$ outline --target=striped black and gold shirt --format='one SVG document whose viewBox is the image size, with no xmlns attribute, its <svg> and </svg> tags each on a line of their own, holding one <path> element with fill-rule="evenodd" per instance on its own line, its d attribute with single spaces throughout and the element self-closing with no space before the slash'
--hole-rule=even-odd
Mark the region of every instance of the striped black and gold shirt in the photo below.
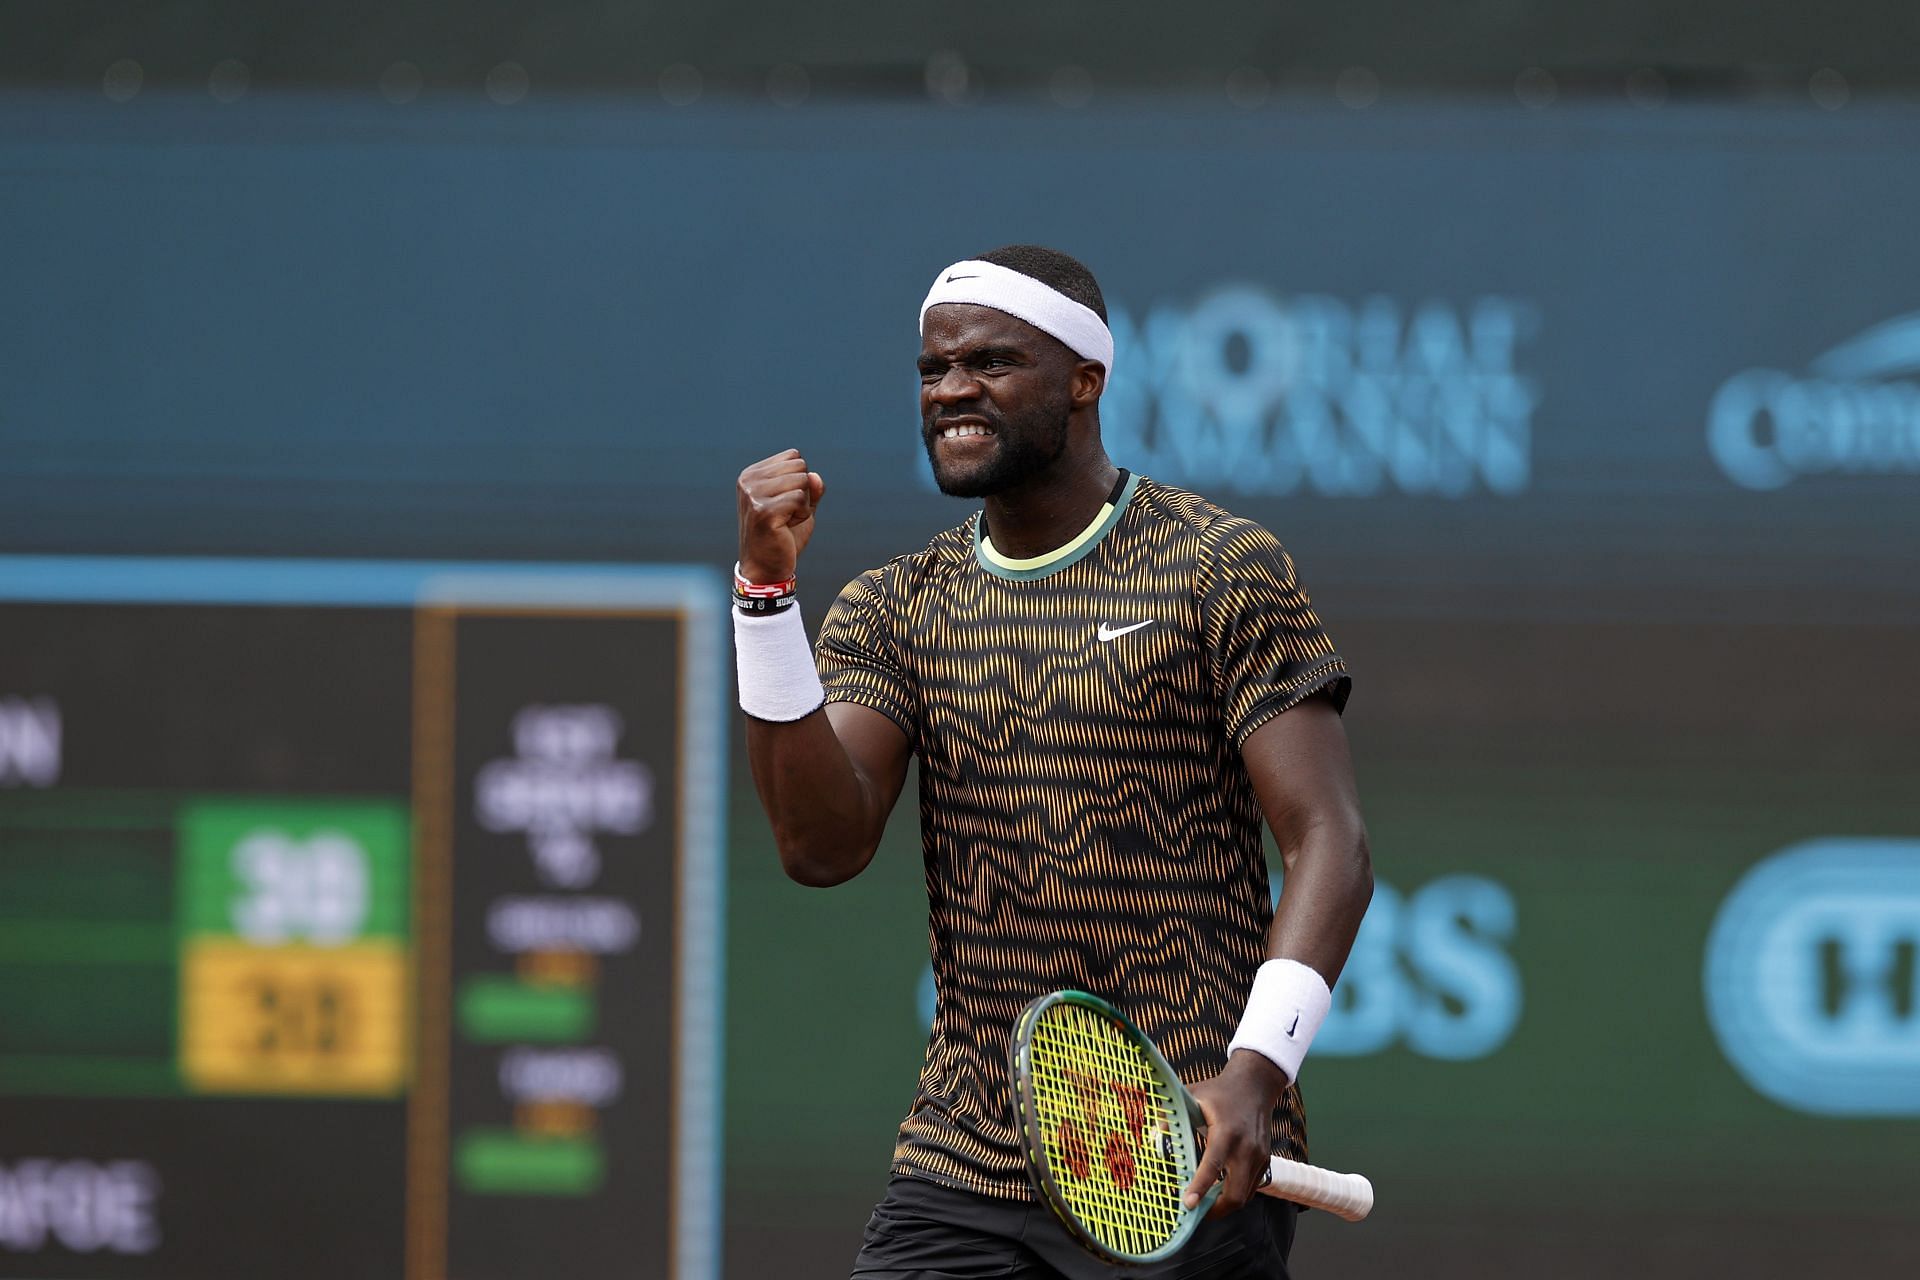
<svg viewBox="0 0 1920 1280">
<path fill-rule="evenodd" d="M 917 1096 L 900 1132 L 894 1171 L 994 1196 L 1032 1197 L 1016 1143 L 1008 1083 L 1010 1028 L 1028 1001 L 1055 988 L 1079 988 L 1109 999 L 1136 1021 L 1189 1083 L 1218 1073 L 1263 951 L 1271 910 L 1258 805 L 1238 748 L 1255 729 L 1321 689 L 1343 706 L 1350 681 L 1280 543 L 1265 529 L 1184 491 L 1123 473 L 1105 511 L 1078 539 L 1039 561 L 1012 561 L 994 550 L 980 515 L 849 583 L 829 612 L 815 650 L 829 700 L 865 705 L 892 718 L 907 735 L 920 761 L 921 818 L 937 1008 Z M 1275 1117 L 1276 1151 L 1304 1158 L 1304 1119 L 1298 1092 L 1290 1087 Z"/>
</svg>

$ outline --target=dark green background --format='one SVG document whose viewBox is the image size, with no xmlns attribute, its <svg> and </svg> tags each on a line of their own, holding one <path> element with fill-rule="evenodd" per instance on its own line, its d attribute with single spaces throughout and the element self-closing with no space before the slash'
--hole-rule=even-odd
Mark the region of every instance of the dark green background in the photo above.
<svg viewBox="0 0 1920 1280">
<path fill-rule="evenodd" d="M 1461 620 L 1375 614 L 1338 581 L 1316 594 L 1320 610 L 1357 673 L 1348 720 L 1379 880 L 1410 896 L 1442 876 L 1475 875 L 1503 884 L 1518 907 L 1510 953 L 1522 977 L 1524 1009 L 1512 1037 L 1486 1058 L 1444 1063 L 1397 1048 L 1358 1059 L 1316 1054 L 1304 1078 L 1315 1158 L 1374 1178 L 1381 1205 L 1363 1226 L 1309 1216 L 1296 1253 L 1300 1275 L 1383 1276 L 1694 1274 L 1900 1276 L 1920 1261 L 1911 1215 L 1920 1191 L 1920 1121 L 1805 1116 L 1760 1097 L 1729 1067 L 1709 1029 L 1700 995 L 1705 939 L 1719 905 L 1748 868 L 1788 845 L 1824 835 L 1913 836 L 1920 751 L 1909 722 L 1920 697 L 1916 628 L 1747 618 L 1728 622 Z M 923 1038 L 917 1005 L 927 941 L 912 793 L 902 798 L 881 853 L 863 876 L 830 892 L 800 888 L 782 877 L 735 736 L 729 817 L 725 1240 L 729 1280 L 777 1274 L 823 1280 L 845 1274 L 917 1077 Z M 399 1115 L 344 1103 L 223 1109 L 217 1123 L 248 1126 L 260 1150 L 246 1177 L 289 1171 L 359 1189 L 397 1232 L 398 1188 L 366 1184 L 367 1169 L 398 1182 Z M 361 719 L 322 720 L 258 759 L 277 791 L 365 789 Z M 11 1111 L 37 1149 L 90 1149 L 86 1139 L 144 1123 L 130 1108 L 185 1104 L 34 1099 Z M 390 665 L 356 675 L 394 733 L 405 738 L 404 614 L 340 613 Z M 12 674 L 71 661 L 46 625 L 73 613 L 14 608 Z M 202 610 L 205 639 L 295 635 L 266 612 Z M 156 676 L 165 705 L 221 704 L 210 678 L 235 664 Z M 76 751 L 111 720 L 114 683 L 95 680 L 99 700 L 74 704 Z M 29 895 L 46 875 L 13 874 L 7 922 L 58 907 Z M 143 761 L 128 747 L 110 757 L 71 758 L 129 784 Z M 169 1193 L 199 1223 L 218 1216 L 223 1202 L 182 1184 Z M 361 1170 L 340 1136 L 349 1115 L 382 1150 Z M 6 844 L 10 874 L 46 862 L 45 844 Z M 215 739 L 229 751 L 293 721 L 266 720 Z M 90 819 L 152 822 L 141 796 L 118 815 L 96 805 Z M 129 661 L 100 668 L 122 683 L 158 669 Z M 17 792 L 7 806 L 17 820 L 48 803 Z M 9 972 L 9 1008 L 32 994 L 25 974 Z M 120 644 L 147 634 L 118 611 Z M 151 1274 L 102 1266 L 61 1275 Z M 228 712 L 258 719 L 257 700 Z"/>
<path fill-rule="evenodd" d="M 1309 1214 L 1294 1255 L 1298 1275 L 1586 1276 L 1719 1274 L 1897 1276 L 1920 1264 L 1920 1121 L 1798 1115 L 1756 1094 L 1723 1058 L 1706 1019 L 1700 985 L 1706 937 L 1718 905 L 1749 866 L 1792 842 L 1823 834 L 1913 834 L 1920 752 L 1896 723 L 1916 702 L 1912 630 L 1775 626 L 1440 624 L 1418 618 L 1342 622 L 1323 592 L 1322 611 L 1359 673 L 1348 718 L 1378 877 L 1408 894 L 1443 874 L 1489 876 L 1512 891 L 1519 922 L 1509 949 L 1522 975 L 1524 1010 L 1512 1038 L 1485 1059 L 1442 1063 L 1397 1047 L 1366 1058 L 1311 1057 L 1303 1079 L 1315 1160 L 1370 1174 L 1380 1197 L 1375 1216 L 1356 1226 Z M 779 1250 L 786 1275 L 842 1276 L 886 1172 L 893 1131 L 912 1096 L 923 1044 L 914 1000 L 927 946 L 912 793 L 902 799 L 881 852 L 859 880 L 826 892 L 785 883 L 750 789 L 740 789 L 733 808 L 729 1052 L 729 1275 L 745 1280 Z M 1810 645 L 1844 677 L 1780 681 Z"/>
</svg>

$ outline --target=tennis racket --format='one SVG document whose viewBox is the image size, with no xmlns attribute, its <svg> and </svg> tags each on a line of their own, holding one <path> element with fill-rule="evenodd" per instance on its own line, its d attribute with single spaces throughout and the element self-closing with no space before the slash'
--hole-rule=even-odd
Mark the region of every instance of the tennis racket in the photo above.
<svg viewBox="0 0 1920 1280">
<path fill-rule="evenodd" d="M 1023 1011 L 1012 1036 L 1011 1065 L 1018 1135 L 1035 1187 L 1076 1240 L 1095 1255 L 1121 1265 L 1161 1261 L 1183 1246 L 1220 1193 L 1216 1184 L 1193 1210 L 1183 1207 L 1183 1195 L 1197 1168 L 1203 1115 L 1197 1103 L 1153 1043 L 1113 1006 L 1087 993 L 1063 989 L 1037 999 Z M 1373 1208 L 1373 1189 L 1366 1178 L 1274 1157 L 1260 1191 L 1356 1222 Z"/>
</svg>

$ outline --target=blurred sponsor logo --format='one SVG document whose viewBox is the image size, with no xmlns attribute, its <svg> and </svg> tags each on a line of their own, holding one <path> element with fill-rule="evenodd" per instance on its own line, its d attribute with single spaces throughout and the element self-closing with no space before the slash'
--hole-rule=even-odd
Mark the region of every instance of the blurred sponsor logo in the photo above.
<svg viewBox="0 0 1920 1280">
<path fill-rule="evenodd" d="M 1482 492 L 1511 496 L 1530 484 L 1532 420 L 1539 398 L 1537 383 L 1517 369 L 1517 349 L 1538 332 L 1537 310 L 1526 302 L 1487 296 L 1464 306 L 1434 299 L 1410 305 L 1379 295 L 1357 303 L 1313 294 L 1280 299 L 1256 286 L 1232 285 L 1211 292 L 1188 309 L 1161 304 L 1137 317 L 1120 306 L 1112 309 L 1116 372 L 1101 401 L 1103 436 L 1116 461 L 1167 482 L 1234 494 L 1366 497 L 1395 492 L 1458 499 Z"/>
<path fill-rule="evenodd" d="M 1420 1056 L 1449 1061 L 1486 1057 L 1508 1042 L 1523 1011 L 1520 972 L 1504 948 L 1514 935 L 1518 915 L 1511 893 L 1495 880 L 1470 874 L 1438 878 L 1406 896 L 1385 882 L 1376 882 L 1374 897 L 1335 990 L 1332 1008 L 1313 1045 L 1314 1055 L 1359 1056 L 1380 1052 L 1399 1042 Z"/>
<path fill-rule="evenodd" d="M 1920 473 L 1920 383 L 1910 380 L 1920 373 L 1920 311 L 1879 324 L 1813 361 L 1811 376 L 1796 376 L 1773 369 L 1747 369 L 1724 382 L 1709 410 L 1708 444 L 1715 461 L 1732 482 L 1753 490 L 1774 490 L 1804 475 Z"/>
<path fill-rule="evenodd" d="M 1454 1061 L 1487 1057 L 1504 1045 L 1517 1027 L 1523 1004 L 1519 971 L 1503 947 L 1514 936 L 1517 914 L 1511 892 L 1494 880 L 1474 875 L 1453 875 L 1431 881 L 1407 896 L 1388 883 L 1376 881 L 1373 900 L 1334 992 L 1333 1005 L 1312 1046 L 1314 1055 L 1365 1056 L 1401 1043 L 1420 1056 Z M 936 1013 L 936 984 L 930 963 L 923 970 L 916 994 L 922 1029 L 930 1029 Z"/>
<path fill-rule="evenodd" d="M 1704 978 L 1707 1014 L 1726 1057 L 1756 1091 L 1794 1110 L 1831 1115 L 1920 1115 L 1920 1008 L 1916 1008 L 1916 948 L 1920 946 L 1920 839 L 1824 838 L 1786 848 L 1750 870 L 1723 903 L 1708 940 Z"/>
</svg>

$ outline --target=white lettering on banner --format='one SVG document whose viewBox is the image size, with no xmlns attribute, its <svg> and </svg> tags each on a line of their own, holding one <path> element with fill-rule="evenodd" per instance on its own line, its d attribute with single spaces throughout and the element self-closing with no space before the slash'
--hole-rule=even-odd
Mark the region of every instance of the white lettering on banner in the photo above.
<svg viewBox="0 0 1920 1280">
<path fill-rule="evenodd" d="M 39 788 L 49 787 L 58 782 L 62 765 L 62 717 L 58 706 L 51 697 L 0 697 L 0 786 L 23 785 Z"/>
<path fill-rule="evenodd" d="M 1314 1042 L 1314 1055 L 1363 1056 L 1383 1051 L 1401 1041 L 1415 1054 L 1437 1059 L 1466 1060 L 1489 1056 L 1506 1043 L 1518 1025 L 1523 1005 L 1520 972 L 1502 946 L 1514 936 L 1518 916 L 1511 893 L 1497 881 L 1474 875 L 1455 875 L 1433 880 L 1407 898 L 1385 882 L 1376 881 L 1373 900 L 1333 994 L 1333 1005 Z M 931 1028 L 936 1010 L 936 987 L 930 963 L 922 973 L 915 995 L 923 1028 Z"/>
<path fill-rule="evenodd" d="M 1814 1114 L 1920 1116 L 1920 839 L 1832 837 L 1795 844 L 1749 870 L 1723 903 L 1709 936 L 1703 970 L 1707 1015 L 1726 1057 L 1756 1091 L 1788 1107 Z"/>
<path fill-rule="evenodd" d="M 0 1252 L 35 1253 L 54 1245 L 77 1253 L 107 1252 L 136 1255 L 152 1253 L 162 1241 L 156 1213 L 161 1183 L 155 1170 L 144 1162 L 128 1160 L 99 1163 L 88 1160 L 24 1159 L 0 1163 Z"/>
<path fill-rule="evenodd" d="M 1335 990 L 1333 1005 L 1313 1045 L 1315 1055 L 1358 1056 L 1381 1052 L 1400 1040 L 1415 1054 L 1443 1060 L 1468 1060 L 1490 1055 L 1507 1042 L 1518 1024 L 1523 1004 L 1519 971 L 1502 946 L 1514 936 L 1518 914 L 1510 892 L 1495 880 L 1467 874 L 1435 879 L 1405 899 L 1392 885 L 1377 881 L 1372 902 Z"/>
<path fill-rule="evenodd" d="M 575 1102 L 600 1109 L 619 1099 L 624 1086 L 624 1073 L 620 1059 L 609 1050 L 599 1048 L 542 1050 L 522 1047 L 509 1050 L 503 1057 L 498 1077 L 504 1095 L 515 1102 Z"/>
<path fill-rule="evenodd" d="M 528 706 L 516 715 L 512 728 L 517 757 L 489 762 L 478 771 L 475 783 L 476 817 L 482 826 L 494 832 L 525 831 L 537 869 L 544 880 L 558 887 L 579 888 L 592 883 L 600 873 L 600 854 L 592 839 L 594 833 L 637 834 L 652 824 L 653 776 L 643 762 L 614 758 L 625 724 L 615 708 L 593 704 L 573 706 Z"/>
<path fill-rule="evenodd" d="M 1159 304 L 1137 320 L 1123 308 L 1112 308 L 1117 372 L 1102 400 L 1103 437 L 1116 460 L 1165 482 L 1227 493 L 1367 497 L 1389 492 L 1461 499 L 1479 490 L 1504 495 L 1523 493 L 1530 484 L 1532 417 L 1540 398 L 1535 381 L 1517 371 L 1516 349 L 1539 329 L 1536 308 L 1518 300 L 1484 296 L 1465 308 L 1433 299 L 1411 306 L 1377 295 L 1357 304 L 1322 295 L 1279 299 L 1259 288 L 1239 285 L 1218 289 L 1187 310 Z"/>
<path fill-rule="evenodd" d="M 1798 377 L 1773 369 L 1751 369 L 1730 377 L 1716 393 L 1709 411 L 1707 439 L 1710 453 L 1725 475 L 1743 488 L 1766 491 L 1781 488 L 1798 477 L 1819 474 L 1920 474 L 1920 383 L 1890 380 L 1920 374 L 1920 311 L 1881 324 L 1819 357 L 1812 365 L 1813 377 Z"/>
</svg>

